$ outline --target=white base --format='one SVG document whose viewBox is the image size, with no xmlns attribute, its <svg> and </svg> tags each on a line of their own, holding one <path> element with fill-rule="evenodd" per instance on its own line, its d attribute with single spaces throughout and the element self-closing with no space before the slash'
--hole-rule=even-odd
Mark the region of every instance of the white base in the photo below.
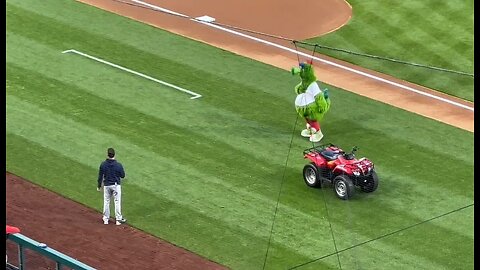
<svg viewBox="0 0 480 270">
<path fill-rule="evenodd" d="M 210 23 L 215 21 L 215 18 L 205 15 L 200 17 L 194 18 L 201 21 Z"/>
</svg>

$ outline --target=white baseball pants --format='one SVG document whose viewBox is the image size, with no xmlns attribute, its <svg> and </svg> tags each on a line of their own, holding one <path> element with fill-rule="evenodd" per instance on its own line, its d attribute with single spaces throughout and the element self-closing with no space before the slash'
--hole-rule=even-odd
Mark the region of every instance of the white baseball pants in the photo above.
<svg viewBox="0 0 480 270">
<path fill-rule="evenodd" d="M 108 221 L 110 217 L 110 201 L 113 195 L 114 200 L 115 212 L 115 216 L 116 220 L 122 220 L 121 207 L 121 185 L 120 185 L 114 184 L 116 185 L 104 186 L 104 202 L 103 215 L 103 219 L 104 221 Z"/>
</svg>

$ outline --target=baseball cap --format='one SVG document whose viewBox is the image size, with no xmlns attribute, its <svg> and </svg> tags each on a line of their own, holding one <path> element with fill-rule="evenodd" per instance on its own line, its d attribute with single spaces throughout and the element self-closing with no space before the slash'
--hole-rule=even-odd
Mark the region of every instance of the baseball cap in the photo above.
<svg viewBox="0 0 480 270">
<path fill-rule="evenodd" d="M 109 148 L 108 147 L 107 152 L 108 157 L 113 158 L 115 155 L 115 150 L 113 148 Z"/>
</svg>

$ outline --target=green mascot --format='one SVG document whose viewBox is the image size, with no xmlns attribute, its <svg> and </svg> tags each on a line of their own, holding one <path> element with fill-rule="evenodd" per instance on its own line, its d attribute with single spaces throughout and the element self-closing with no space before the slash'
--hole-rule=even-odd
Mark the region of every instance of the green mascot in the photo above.
<svg viewBox="0 0 480 270">
<path fill-rule="evenodd" d="M 293 75 L 299 74 L 301 78 L 301 82 L 295 86 L 295 92 L 297 96 L 295 100 L 295 107 L 298 114 L 306 120 L 306 128 L 300 132 L 303 137 L 308 137 L 311 142 L 319 142 L 323 137 L 319 123 L 323 118 L 326 112 L 329 110 L 331 102 L 328 93 L 328 89 L 321 90 L 317 82 L 312 63 L 307 63 L 301 62 L 298 67 L 294 67 L 291 71 Z"/>
</svg>

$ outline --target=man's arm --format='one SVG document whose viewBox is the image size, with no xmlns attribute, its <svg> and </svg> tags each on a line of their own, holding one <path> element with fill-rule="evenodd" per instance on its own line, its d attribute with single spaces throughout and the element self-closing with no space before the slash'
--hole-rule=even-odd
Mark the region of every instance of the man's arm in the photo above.
<svg viewBox="0 0 480 270">
<path fill-rule="evenodd" d="M 99 173 L 97 183 L 97 188 L 98 190 L 101 186 L 103 180 L 104 174 L 103 161 L 99 168 Z"/>
<path fill-rule="evenodd" d="M 125 172 L 123 167 L 121 163 L 117 163 L 119 164 L 119 170 L 120 176 L 121 178 L 125 178 Z"/>
</svg>

